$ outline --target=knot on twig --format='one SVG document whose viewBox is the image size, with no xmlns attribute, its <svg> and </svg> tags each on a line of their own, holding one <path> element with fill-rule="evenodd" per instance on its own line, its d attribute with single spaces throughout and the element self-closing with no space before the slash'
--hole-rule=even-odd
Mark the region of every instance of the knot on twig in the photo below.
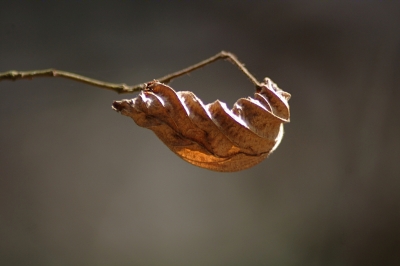
<svg viewBox="0 0 400 266">
<path fill-rule="evenodd" d="M 2 78 L 3 79 L 8 79 L 14 81 L 18 79 L 23 77 L 21 73 L 17 71 L 13 70 L 6 72 L 0 75 Z"/>
</svg>

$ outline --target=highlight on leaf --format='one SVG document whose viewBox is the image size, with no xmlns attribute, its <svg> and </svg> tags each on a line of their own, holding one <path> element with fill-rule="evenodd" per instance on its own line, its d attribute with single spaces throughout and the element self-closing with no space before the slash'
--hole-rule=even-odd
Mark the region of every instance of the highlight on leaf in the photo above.
<svg viewBox="0 0 400 266">
<path fill-rule="evenodd" d="M 264 82 L 260 84 L 253 98 L 240 98 L 229 111 L 225 103 L 218 101 L 205 105 L 194 93 L 187 91 L 175 92 L 171 87 L 157 81 L 147 83 L 145 89 L 135 98 L 113 102 L 113 109 L 133 119 L 137 125 L 152 130 L 165 145 L 184 160 L 194 165 L 211 170 L 225 172 L 231 172 L 243 170 L 258 164 L 277 148 L 283 137 L 283 124 L 290 121 L 290 114 L 288 102 L 290 94 L 281 90 L 267 77 Z"/>
</svg>

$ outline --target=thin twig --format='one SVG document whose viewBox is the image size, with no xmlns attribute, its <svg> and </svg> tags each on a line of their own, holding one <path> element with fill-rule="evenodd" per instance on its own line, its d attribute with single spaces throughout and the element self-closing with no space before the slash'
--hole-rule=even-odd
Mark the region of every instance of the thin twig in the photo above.
<svg viewBox="0 0 400 266">
<path fill-rule="evenodd" d="M 112 90 L 118 93 L 131 93 L 142 90 L 146 88 L 146 83 L 138 84 L 134 86 L 130 86 L 125 84 L 118 84 L 101 81 L 76 74 L 64 71 L 53 69 L 47 69 L 43 70 L 23 71 L 11 71 L 0 73 L 0 81 L 7 80 L 32 79 L 38 77 L 61 77 L 85 83 L 102 88 Z M 157 80 L 162 83 L 170 83 L 173 79 L 189 73 L 211 63 L 221 59 L 228 59 L 232 63 L 238 66 L 241 71 L 246 75 L 257 88 L 261 87 L 260 83 L 249 72 L 244 66 L 232 53 L 221 51 L 221 52 L 205 60 L 184 69 L 165 76 L 155 80 Z"/>
<path fill-rule="evenodd" d="M 260 84 L 253 75 L 251 75 L 241 62 L 239 62 L 235 56 L 231 53 L 223 51 L 221 51 L 221 52 L 211 57 L 196 64 L 179 71 L 176 72 L 165 76 L 157 80 L 163 83 L 168 83 L 173 79 L 191 72 L 216 61 L 222 59 L 229 59 L 233 64 L 237 65 L 242 72 L 247 76 L 256 87 L 260 87 Z"/>
<path fill-rule="evenodd" d="M 101 81 L 83 76 L 77 74 L 59 70 L 53 69 L 44 69 L 46 70 L 22 71 L 11 71 L 0 73 L 0 81 L 8 79 L 14 81 L 20 79 L 30 79 L 38 77 L 61 77 L 89 84 L 95 86 L 115 91 L 118 93 L 131 93 L 137 91 L 143 90 L 145 88 L 144 84 L 133 86 L 129 86 L 125 84 L 118 84 Z"/>
</svg>

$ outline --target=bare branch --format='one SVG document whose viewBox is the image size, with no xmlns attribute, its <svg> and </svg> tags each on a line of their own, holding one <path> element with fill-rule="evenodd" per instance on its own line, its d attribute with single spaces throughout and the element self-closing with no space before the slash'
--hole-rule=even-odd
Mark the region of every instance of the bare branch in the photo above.
<svg viewBox="0 0 400 266">
<path fill-rule="evenodd" d="M 257 88 L 261 86 L 254 76 L 249 73 L 249 72 L 240 61 L 238 61 L 236 57 L 231 53 L 223 51 L 221 51 L 221 52 L 211 57 L 196 64 L 179 71 L 176 72 L 165 76 L 159 79 L 157 79 L 159 82 L 168 84 L 173 79 L 191 72 L 207 65 L 221 59 L 227 59 L 232 63 L 238 66 L 241 71 L 246 75 Z"/>
<path fill-rule="evenodd" d="M 12 80 L 14 81 L 20 79 L 30 79 L 38 77 L 61 77 L 89 84 L 95 86 L 115 91 L 118 93 L 130 93 L 144 89 L 144 85 L 142 84 L 134 86 L 129 86 L 125 84 L 117 84 L 101 81 L 83 76 L 77 74 L 59 70 L 53 69 L 44 69 L 46 70 L 23 71 L 11 71 L 0 73 L 0 80 Z"/>
<path fill-rule="evenodd" d="M 124 84 L 118 84 L 101 81 L 65 71 L 53 69 L 46 69 L 44 70 L 22 71 L 11 71 L 0 73 L 0 81 L 5 80 L 11 80 L 13 81 L 21 79 L 32 79 L 38 77 L 60 77 L 70 79 L 88 84 L 94 86 L 114 91 L 121 94 L 124 93 L 131 93 L 146 89 L 146 83 L 143 83 L 132 86 Z M 221 51 L 221 52 L 203 61 L 181 70 L 157 79 L 155 79 L 162 83 L 169 83 L 175 78 L 182 76 L 216 61 L 222 59 L 228 59 L 232 63 L 238 66 L 241 71 L 246 75 L 257 88 L 260 88 L 260 83 L 248 71 L 241 62 L 239 62 L 235 56 L 229 52 Z"/>
</svg>

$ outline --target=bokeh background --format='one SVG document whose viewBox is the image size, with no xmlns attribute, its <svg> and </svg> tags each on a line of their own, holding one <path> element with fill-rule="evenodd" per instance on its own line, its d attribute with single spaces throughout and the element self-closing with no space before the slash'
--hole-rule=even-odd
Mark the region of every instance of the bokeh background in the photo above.
<svg viewBox="0 0 400 266">
<path fill-rule="evenodd" d="M 224 50 L 234 52 L 257 78 L 270 77 L 283 89 L 291 93 L 292 122 L 286 125 L 285 136 L 279 148 L 267 160 L 252 168 L 238 173 L 218 173 L 198 168 L 183 161 L 164 146 L 151 131 L 136 126 L 133 121 L 111 110 L 112 101 L 136 95 L 123 95 L 63 79 L 50 78 L 0 82 L 0 265 L 400 265 L 400 104 L 400 2 L 370 1 L 267 2 L 260 1 L 0 1 L 0 71 L 57 68 L 112 82 L 134 84 L 149 81 L 197 62 Z M 194 91 L 206 104 L 220 98 L 231 106 L 238 98 L 252 95 L 254 87 L 232 64 L 221 61 L 170 83 L 175 89 Z"/>
</svg>

